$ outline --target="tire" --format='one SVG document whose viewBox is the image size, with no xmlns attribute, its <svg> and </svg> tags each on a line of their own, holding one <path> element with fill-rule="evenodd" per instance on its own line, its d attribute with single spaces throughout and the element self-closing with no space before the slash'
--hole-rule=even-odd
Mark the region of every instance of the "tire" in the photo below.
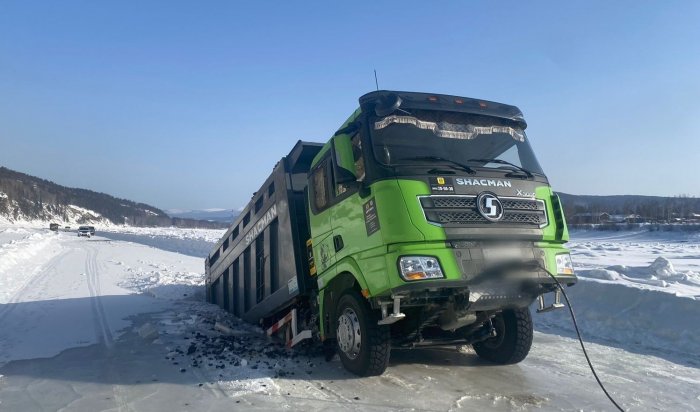
<svg viewBox="0 0 700 412">
<path fill-rule="evenodd" d="M 531 315 L 528 307 L 519 309 L 507 309 L 496 315 L 492 320 L 494 328 L 496 331 L 496 336 L 474 344 L 473 347 L 478 356 L 489 361 L 500 364 L 514 364 L 520 362 L 525 359 L 528 354 L 532 344 L 533 336 L 533 327 Z"/>
<path fill-rule="evenodd" d="M 370 376 L 381 375 L 387 368 L 390 356 L 390 334 L 389 327 L 377 325 L 378 318 L 377 313 L 372 311 L 367 301 L 353 290 L 347 290 L 339 300 L 335 312 L 337 317 L 336 344 L 338 354 L 345 369 L 359 376 Z"/>
</svg>

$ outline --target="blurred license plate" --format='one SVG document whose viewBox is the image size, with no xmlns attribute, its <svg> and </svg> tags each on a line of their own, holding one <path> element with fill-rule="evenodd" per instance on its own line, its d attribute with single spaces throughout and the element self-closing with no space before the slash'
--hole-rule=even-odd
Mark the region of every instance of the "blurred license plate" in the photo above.
<svg viewBox="0 0 700 412">
<path fill-rule="evenodd" d="M 512 260 L 519 259 L 523 258 L 524 254 L 522 249 L 516 248 L 493 248 L 489 249 L 483 249 L 484 259 L 493 260 Z"/>
</svg>

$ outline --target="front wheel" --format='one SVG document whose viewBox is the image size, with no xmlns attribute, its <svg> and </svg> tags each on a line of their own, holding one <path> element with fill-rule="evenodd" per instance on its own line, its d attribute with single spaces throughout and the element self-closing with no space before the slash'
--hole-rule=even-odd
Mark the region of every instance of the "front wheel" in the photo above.
<svg viewBox="0 0 700 412">
<path fill-rule="evenodd" d="M 381 326 L 377 324 L 378 318 L 377 314 L 371 310 L 366 300 L 361 297 L 357 292 L 350 290 L 341 296 L 336 308 L 337 322 L 336 339 L 339 356 L 344 367 L 349 371 L 360 376 L 366 376 L 381 375 L 387 368 L 390 355 L 390 335 L 388 326 Z"/>
<path fill-rule="evenodd" d="M 507 309 L 496 315 L 492 319 L 493 326 L 496 332 L 496 336 L 474 344 L 473 347 L 478 356 L 495 363 L 504 364 L 515 364 L 525 359 L 531 347 L 533 338 L 533 327 L 531 315 L 528 307 L 519 309 Z"/>
</svg>

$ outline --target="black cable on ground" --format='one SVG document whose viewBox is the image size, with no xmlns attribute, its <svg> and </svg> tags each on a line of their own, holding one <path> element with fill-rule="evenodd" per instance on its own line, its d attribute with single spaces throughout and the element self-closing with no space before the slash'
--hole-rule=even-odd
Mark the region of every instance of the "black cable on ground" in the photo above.
<svg viewBox="0 0 700 412">
<path fill-rule="evenodd" d="M 558 279 L 546 269 L 541 268 L 554 280 L 565 299 L 572 319 L 575 330 L 583 352 L 590 369 L 598 384 L 612 404 L 620 411 L 624 412 L 624 410 L 613 398 L 608 392 L 599 378 L 594 368 L 587 352 L 579 330 L 573 309 L 567 295 Z"/>
</svg>

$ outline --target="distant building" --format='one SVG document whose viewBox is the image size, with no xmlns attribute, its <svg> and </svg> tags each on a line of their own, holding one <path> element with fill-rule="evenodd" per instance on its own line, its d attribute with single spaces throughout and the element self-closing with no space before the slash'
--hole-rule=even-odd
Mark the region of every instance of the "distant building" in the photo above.
<svg viewBox="0 0 700 412">
<path fill-rule="evenodd" d="M 609 219 L 607 223 L 619 224 L 628 222 L 627 221 L 627 216 L 625 215 L 619 214 L 609 215 Z"/>
<path fill-rule="evenodd" d="M 578 213 L 573 216 L 571 223 L 574 224 L 599 224 L 606 223 L 610 222 L 611 216 L 607 213 L 593 213 L 587 212 L 585 213 Z"/>
<path fill-rule="evenodd" d="M 628 223 L 644 223 L 648 220 L 646 219 L 640 215 L 636 214 L 630 214 L 625 217 L 625 222 Z"/>
</svg>

